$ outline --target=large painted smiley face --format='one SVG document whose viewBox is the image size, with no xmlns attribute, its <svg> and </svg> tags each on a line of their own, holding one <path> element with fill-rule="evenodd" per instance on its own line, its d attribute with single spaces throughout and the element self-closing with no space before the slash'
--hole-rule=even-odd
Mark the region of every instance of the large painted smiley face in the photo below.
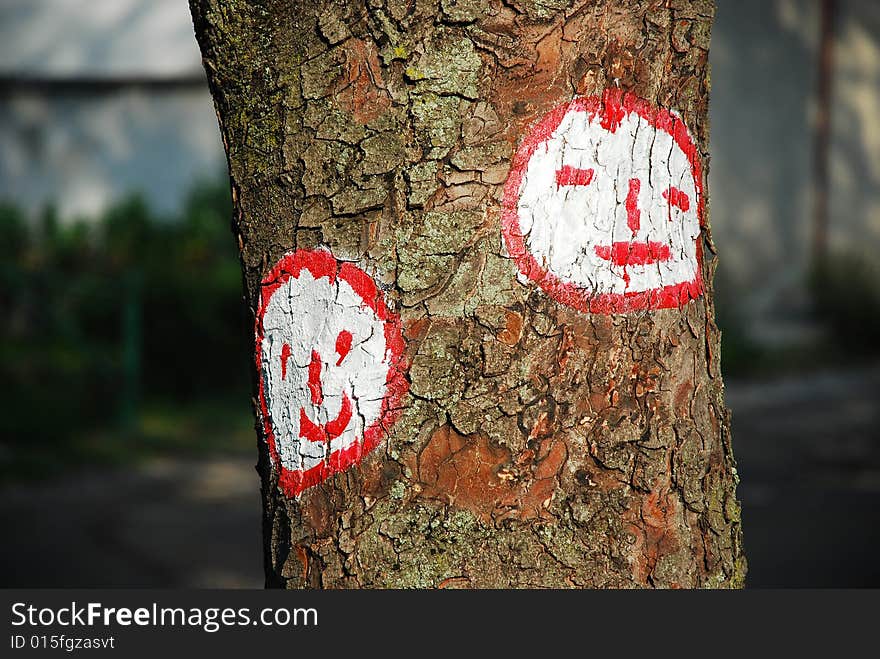
<svg viewBox="0 0 880 659">
<path fill-rule="evenodd" d="M 367 274 L 349 263 L 339 264 L 328 251 L 298 251 L 284 257 L 263 282 L 261 311 L 257 329 L 257 360 L 261 375 L 260 400 L 272 458 L 280 468 L 282 489 L 290 496 L 297 496 L 305 489 L 350 466 L 378 444 L 385 429 L 396 417 L 406 382 L 401 372 L 402 341 L 397 318 L 385 307 L 382 296 Z"/>
<path fill-rule="evenodd" d="M 579 98 L 549 113 L 524 140 L 515 157 L 505 189 L 503 226 L 507 247 L 522 273 L 559 301 L 580 310 L 595 313 L 623 313 L 642 309 L 678 307 L 702 293 L 698 238 L 700 234 L 703 199 L 699 160 L 692 140 L 680 118 L 669 111 L 653 109 L 646 101 L 609 89 L 602 98 Z"/>
</svg>

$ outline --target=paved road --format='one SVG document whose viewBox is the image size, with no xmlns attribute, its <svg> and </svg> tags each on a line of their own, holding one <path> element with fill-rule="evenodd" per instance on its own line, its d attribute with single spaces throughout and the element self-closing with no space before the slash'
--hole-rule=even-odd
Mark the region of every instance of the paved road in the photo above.
<svg viewBox="0 0 880 659">
<path fill-rule="evenodd" d="M 36 587 L 51 586 L 75 587 L 98 586 L 168 587 L 263 587 L 259 487 L 253 459 L 226 457 L 203 462 L 177 460 L 156 462 L 135 471 L 105 471 L 83 472 L 57 483 L 24 484 L 5 488 L 0 495 L 0 528 L 10 529 L 0 546 L 0 585 Z"/>
<path fill-rule="evenodd" d="M 57 482 L 8 486 L 0 494 L 0 527 L 8 530 L 0 547 L 0 586 L 262 587 L 258 481 L 252 459 L 226 457 L 203 462 L 176 460 L 157 462 L 138 470 L 82 472 Z M 880 563 L 876 559 L 880 527 L 880 368 L 852 372 L 801 377 L 766 383 L 729 381 L 726 398 L 734 413 L 734 441 L 742 483 L 740 487 L 751 586 L 880 586 Z"/>
<path fill-rule="evenodd" d="M 880 367 L 857 371 L 811 375 L 765 383 L 728 381 L 725 398 L 733 413 L 733 441 L 741 482 L 739 494 L 743 504 L 744 539 L 750 566 L 748 582 L 751 587 L 811 586 L 816 587 L 880 587 L 880 563 L 876 560 L 880 537 Z"/>
</svg>

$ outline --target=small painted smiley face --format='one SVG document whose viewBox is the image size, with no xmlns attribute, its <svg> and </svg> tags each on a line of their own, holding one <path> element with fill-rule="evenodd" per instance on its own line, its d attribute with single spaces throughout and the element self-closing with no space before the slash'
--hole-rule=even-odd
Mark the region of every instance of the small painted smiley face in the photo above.
<svg viewBox="0 0 880 659">
<path fill-rule="evenodd" d="M 702 282 L 697 238 L 700 234 L 703 200 L 700 164 L 696 148 L 681 119 L 670 111 L 654 109 L 643 99 L 611 89 L 601 97 L 578 98 L 549 113 L 524 140 L 515 157 L 505 189 L 503 222 L 506 244 L 520 271 L 559 301 L 580 310 L 596 313 L 623 313 L 640 309 L 677 307 L 702 294 Z"/>
<path fill-rule="evenodd" d="M 271 455 L 281 470 L 281 486 L 292 497 L 355 463 L 378 444 L 384 431 L 396 417 L 406 382 L 401 373 L 402 342 L 397 317 L 388 310 L 372 279 L 350 263 L 338 263 L 328 251 L 301 251 L 285 256 L 264 280 L 257 332 L 257 358 L 261 375 L 260 398 Z"/>
</svg>

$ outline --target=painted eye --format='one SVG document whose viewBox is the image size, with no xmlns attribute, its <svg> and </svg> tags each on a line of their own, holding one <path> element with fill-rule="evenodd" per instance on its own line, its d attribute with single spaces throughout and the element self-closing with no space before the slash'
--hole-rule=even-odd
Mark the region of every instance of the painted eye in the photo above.
<svg viewBox="0 0 880 659">
<path fill-rule="evenodd" d="M 342 330 L 337 337 L 335 348 L 339 358 L 336 364 L 338 367 L 349 353 L 351 348 L 353 337 L 351 333 L 346 330 Z"/>
<path fill-rule="evenodd" d="M 686 193 L 675 187 L 671 187 L 662 193 L 663 198 L 667 200 L 670 206 L 676 207 L 685 212 L 689 210 L 690 206 L 690 199 Z"/>
</svg>

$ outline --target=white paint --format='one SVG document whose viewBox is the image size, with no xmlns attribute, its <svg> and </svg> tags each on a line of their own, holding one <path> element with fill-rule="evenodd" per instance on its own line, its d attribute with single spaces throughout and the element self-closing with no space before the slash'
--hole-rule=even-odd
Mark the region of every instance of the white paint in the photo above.
<svg viewBox="0 0 880 659">
<path fill-rule="evenodd" d="M 614 133 L 602 128 L 598 114 L 591 122 L 586 111 L 570 109 L 545 144 L 538 146 L 528 163 L 521 187 L 517 210 L 521 229 L 529 249 L 537 262 L 564 282 L 598 295 L 642 292 L 692 281 L 697 277 L 698 265 L 695 240 L 700 231 L 698 215 L 697 190 L 688 158 L 669 133 L 655 128 L 635 112 L 628 113 Z M 643 265 L 617 265 L 597 255 L 596 247 L 608 247 L 615 242 L 642 242 L 653 241 L 670 245 L 670 259 Z M 641 185 L 638 200 L 640 227 L 634 236 L 628 225 L 625 204 L 631 178 L 639 178 Z M 592 181 L 585 186 L 557 186 L 556 172 L 564 166 L 594 170 Z M 689 209 L 685 211 L 670 205 L 662 194 L 671 187 L 679 188 L 689 198 Z"/>
<path fill-rule="evenodd" d="M 365 429 L 379 419 L 386 390 L 390 353 L 386 345 L 383 323 L 346 281 L 339 279 L 332 283 L 326 276 L 316 280 L 310 271 L 304 268 L 297 277 L 291 277 L 273 293 L 263 316 L 262 367 L 265 395 L 277 449 L 282 465 L 289 470 L 307 470 L 319 464 L 330 454 L 344 449 L 363 438 Z M 339 416 L 344 393 L 352 403 L 352 417 L 342 434 L 328 442 L 315 443 L 300 437 L 300 409 L 304 410 L 309 419 L 320 426 Z M 314 349 L 321 357 L 321 384 L 324 398 L 322 404 L 314 405 L 308 383 L 308 369 Z M 351 349 L 339 365 L 335 345 L 342 330 L 352 333 Z M 287 362 L 286 377 L 282 378 L 282 347 L 289 344 L 291 352 Z"/>
</svg>

